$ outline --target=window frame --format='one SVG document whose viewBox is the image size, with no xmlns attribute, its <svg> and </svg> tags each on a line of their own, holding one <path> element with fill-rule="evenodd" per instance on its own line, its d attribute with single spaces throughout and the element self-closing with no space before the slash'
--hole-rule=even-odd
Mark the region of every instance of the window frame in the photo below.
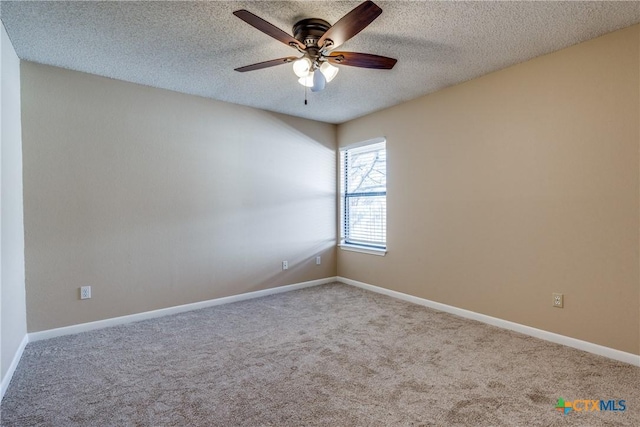
<svg viewBox="0 0 640 427">
<path fill-rule="evenodd" d="M 338 246 L 343 250 L 351 251 L 381 256 L 386 255 L 388 244 L 385 232 L 385 239 L 384 246 L 371 245 L 349 242 L 347 242 L 346 230 L 347 210 L 347 201 L 349 197 L 353 197 L 353 194 L 347 194 L 347 167 L 346 163 L 348 151 L 354 150 L 376 145 L 382 145 L 385 151 L 386 156 L 386 138 L 380 137 L 339 148 L 339 180 L 340 190 L 339 195 L 340 199 L 339 208 L 340 210 L 339 215 L 340 237 Z M 385 192 L 370 192 L 376 196 L 384 195 L 385 199 L 385 230 L 387 225 L 386 205 L 387 189 L 386 181 L 385 184 Z M 386 169 L 385 167 L 385 182 L 386 180 Z"/>
</svg>

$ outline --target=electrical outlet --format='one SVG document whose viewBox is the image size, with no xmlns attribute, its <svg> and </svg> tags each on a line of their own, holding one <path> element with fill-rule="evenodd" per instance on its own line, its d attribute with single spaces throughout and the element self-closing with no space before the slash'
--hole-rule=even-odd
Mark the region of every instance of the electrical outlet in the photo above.
<svg viewBox="0 0 640 427">
<path fill-rule="evenodd" d="M 553 307 L 559 308 L 563 308 L 563 294 L 559 293 L 554 293 L 552 294 L 553 298 Z"/>
<path fill-rule="evenodd" d="M 316 265 L 321 265 L 321 256 L 317 256 L 316 259 Z"/>
<path fill-rule="evenodd" d="M 90 299 L 91 297 L 91 286 L 82 286 L 80 289 L 80 299 Z"/>
<path fill-rule="evenodd" d="M 282 261 L 282 270 L 287 270 L 288 268 L 288 261 Z"/>
</svg>

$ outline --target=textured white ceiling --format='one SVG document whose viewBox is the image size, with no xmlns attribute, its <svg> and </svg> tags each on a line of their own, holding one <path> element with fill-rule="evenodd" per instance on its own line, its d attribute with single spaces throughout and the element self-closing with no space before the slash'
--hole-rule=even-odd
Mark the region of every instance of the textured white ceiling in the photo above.
<svg viewBox="0 0 640 427">
<path fill-rule="evenodd" d="M 372 70 L 343 66 L 335 80 L 321 93 L 309 93 L 309 105 L 303 105 L 304 89 L 298 83 L 289 64 L 245 73 L 234 72 L 235 67 L 296 54 L 295 50 L 269 37 L 232 15 L 235 10 L 246 9 L 291 34 L 291 26 L 301 18 L 316 17 L 333 23 L 361 2 L 356 1 L 156 2 L 63 2 L 1 1 L 0 15 L 20 59 L 96 74 L 108 77 L 332 123 L 340 123 L 366 114 L 598 36 L 640 22 L 640 2 L 499 2 L 375 1 L 383 10 L 383 14 L 362 32 L 341 46 L 340 50 L 370 53 L 397 58 L 398 62 L 392 71 Z"/>
</svg>

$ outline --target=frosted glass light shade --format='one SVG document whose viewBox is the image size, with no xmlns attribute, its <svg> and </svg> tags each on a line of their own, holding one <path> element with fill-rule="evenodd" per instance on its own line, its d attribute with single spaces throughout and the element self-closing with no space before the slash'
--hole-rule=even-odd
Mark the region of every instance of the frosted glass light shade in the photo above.
<svg viewBox="0 0 640 427">
<path fill-rule="evenodd" d="M 293 62 L 293 68 L 294 72 L 297 76 L 301 78 L 307 76 L 309 73 L 312 64 L 309 58 L 303 57 Z"/>
<path fill-rule="evenodd" d="M 322 91 L 325 87 L 326 83 L 326 79 L 323 73 L 318 69 L 316 69 L 313 73 L 313 79 L 312 77 L 313 84 L 311 88 L 312 93 L 313 92 L 317 92 Z"/>
<path fill-rule="evenodd" d="M 298 80 L 299 83 L 304 86 L 309 87 L 313 87 L 313 73 L 306 73 L 308 74 L 303 77 L 300 77 Z"/>
<path fill-rule="evenodd" d="M 334 66 L 327 62 L 325 62 L 320 66 L 320 70 L 324 75 L 326 79 L 326 82 L 331 82 L 333 79 L 337 74 L 339 70 L 339 68 Z"/>
</svg>

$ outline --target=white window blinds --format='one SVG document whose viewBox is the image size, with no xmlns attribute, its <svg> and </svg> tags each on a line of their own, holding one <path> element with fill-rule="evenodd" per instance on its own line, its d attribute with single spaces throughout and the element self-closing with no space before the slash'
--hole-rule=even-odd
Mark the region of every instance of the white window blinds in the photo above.
<svg viewBox="0 0 640 427">
<path fill-rule="evenodd" d="M 386 154 L 385 141 L 353 148 L 342 150 L 342 211 L 343 243 L 346 244 L 377 248 L 386 249 Z"/>
</svg>

